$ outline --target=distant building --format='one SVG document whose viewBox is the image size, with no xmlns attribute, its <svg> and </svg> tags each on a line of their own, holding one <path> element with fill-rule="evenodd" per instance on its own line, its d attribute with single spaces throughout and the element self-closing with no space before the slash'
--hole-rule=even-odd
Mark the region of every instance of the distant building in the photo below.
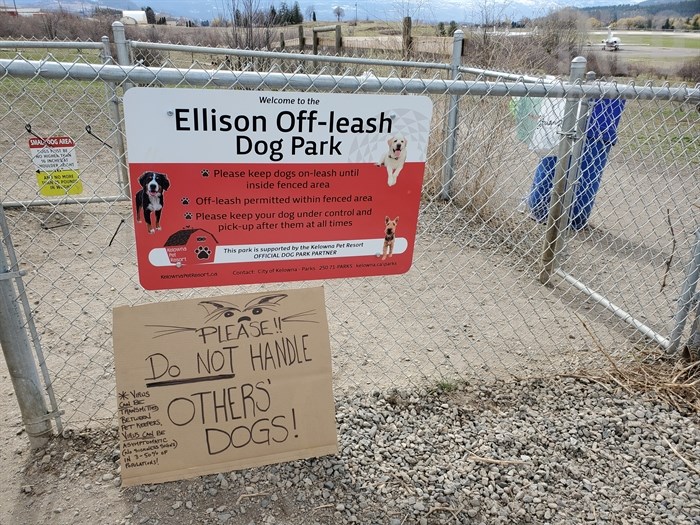
<svg viewBox="0 0 700 525">
<path fill-rule="evenodd" d="M 120 20 L 123 24 L 128 25 L 148 24 L 147 17 L 145 11 L 140 10 L 136 11 L 128 11 L 126 10 L 122 12 L 122 17 Z"/>
<path fill-rule="evenodd" d="M 14 7 L 0 6 L 0 14 L 6 14 L 10 16 L 17 16 L 26 17 L 39 16 L 43 15 L 40 8 L 19 8 L 15 9 Z"/>
</svg>

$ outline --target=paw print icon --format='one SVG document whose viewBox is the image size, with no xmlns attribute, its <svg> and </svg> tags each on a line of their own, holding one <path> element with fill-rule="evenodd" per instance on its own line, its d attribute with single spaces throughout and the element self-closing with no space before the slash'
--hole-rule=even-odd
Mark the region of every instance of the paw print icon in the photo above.
<svg viewBox="0 0 700 525">
<path fill-rule="evenodd" d="M 209 175 L 209 170 L 207 169 L 202 169 L 201 171 L 201 175 L 204 177 L 208 177 Z"/>
<path fill-rule="evenodd" d="M 212 254 L 211 250 L 208 247 L 204 246 L 198 246 L 194 251 L 194 252 L 198 259 L 202 260 L 206 260 L 209 259 Z"/>
<path fill-rule="evenodd" d="M 192 218 L 192 213 L 188 212 L 187 211 L 184 215 L 184 218 L 187 220 L 191 220 Z"/>
<path fill-rule="evenodd" d="M 184 197 L 181 199 L 181 203 L 184 205 L 189 205 L 190 202 L 188 197 Z"/>
</svg>

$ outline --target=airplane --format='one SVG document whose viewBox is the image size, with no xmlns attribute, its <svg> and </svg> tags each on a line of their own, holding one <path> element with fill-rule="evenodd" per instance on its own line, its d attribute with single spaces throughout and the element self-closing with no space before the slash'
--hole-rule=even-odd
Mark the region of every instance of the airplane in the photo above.
<svg viewBox="0 0 700 525">
<path fill-rule="evenodd" d="M 601 41 L 603 44 L 603 50 L 616 51 L 623 45 L 619 37 L 613 36 L 612 30 L 609 25 L 608 30 L 607 38 Z"/>
</svg>

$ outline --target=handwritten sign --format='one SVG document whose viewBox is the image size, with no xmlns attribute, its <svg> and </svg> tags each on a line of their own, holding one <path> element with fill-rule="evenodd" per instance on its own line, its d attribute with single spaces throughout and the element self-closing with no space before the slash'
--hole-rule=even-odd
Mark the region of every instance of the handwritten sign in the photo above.
<svg viewBox="0 0 700 525">
<path fill-rule="evenodd" d="M 49 138 L 30 137 L 29 144 L 32 160 L 37 169 L 37 181 L 39 188 L 39 193 L 44 196 L 56 196 L 81 194 L 83 190 L 82 183 L 79 178 L 79 170 L 75 148 L 75 142 L 69 136 L 58 136 Z"/>
<path fill-rule="evenodd" d="M 398 274 L 407 272 L 411 268 L 433 102 L 427 97 L 354 94 L 280 93 L 249 91 L 134 88 L 125 94 L 125 118 L 140 282 L 146 289 L 158 289 Z"/>
<path fill-rule="evenodd" d="M 224 471 L 336 453 L 337 448 L 329 339 L 323 288 L 302 289 L 180 301 L 114 309 L 114 345 L 123 485 L 169 481 Z"/>
</svg>

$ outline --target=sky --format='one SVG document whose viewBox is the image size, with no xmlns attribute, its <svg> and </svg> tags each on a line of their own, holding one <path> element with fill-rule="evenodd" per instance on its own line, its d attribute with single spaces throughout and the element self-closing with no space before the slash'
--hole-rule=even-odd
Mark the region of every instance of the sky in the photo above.
<svg viewBox="0 0 700 525">
<path fill-rule="evenodd" d="M 639 3 L 640 0 L 524 0 L 511 1 L 491 0 L 389 0 L 382 2 L 371 0 L 344 1 L 340 0 L 297 0 L 306 19 L 311 9 L 316 12 L 317 20 L 324 21 L 334 20 L 334 7 L 341 6 L 345 13 L 343 21 L 351 21 L 356 18 L 361 21 L 368 20 L 395 22 L 401 20 L 405 16 L 411 16 L 414 20 L 433 23 L 440 21 L 448 22 L 453 20 L 459 23 L 477 23 L 483 20 L 484 8 L 503 18 L 518 20 L 524 17 L 532 18 L 545 15 L 552 10 L 564 6 L 587 7 L 599 5 L 611 5 L 623 3 L 632 4 Z M 24 0 L 0 0 L 0 3 L 11 6 L 15 1 L 18 7 L 46 7 L 51 4 L 60 5 L 65 9 L 90 11 L 92 7 L 98 4 L 125 10 L 134 9 L 149 6 L 158 14 L 165 13 L 197 20 L 209 20 L 223 16 L 230 17 L 232 2 L 241 4 L 240 0 Z M 264 8 L 271 5 L 279 6 L 282 0 L 249 0 Z M 293 4 L 295 0 L 286 0 L 288 7 Z"/>
</svg>

